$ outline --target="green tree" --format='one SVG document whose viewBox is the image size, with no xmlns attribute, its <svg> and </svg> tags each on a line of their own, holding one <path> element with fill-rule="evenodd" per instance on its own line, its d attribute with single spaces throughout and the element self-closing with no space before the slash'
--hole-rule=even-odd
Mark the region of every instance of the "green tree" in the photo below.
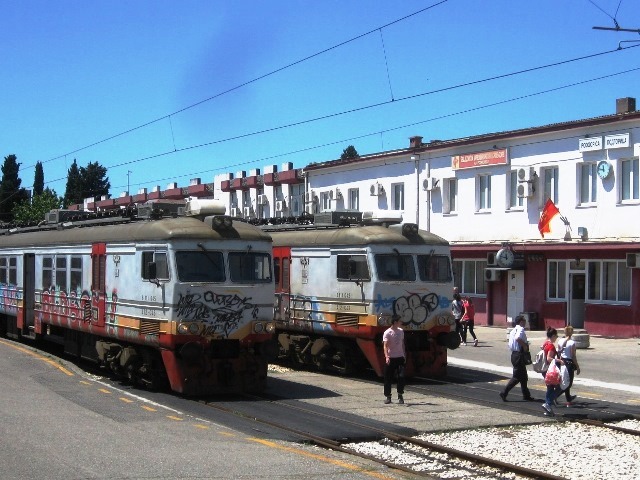
<svg viewBox="0 0 640 480">
<path fill-rule="evenodd" d="M 7 156 L 1 169 L 2 173 L 2 179 L 0 183 L 0 221 L 9 222 L 13 221 L 13 217 L 12 212 L 15 206 L 29 198 L 29 192 L 21 187 L 21 180 L 19 177 L 19 171 L 20 163 L 18 163 L 16 155 L 12 154 Z"/>
<path fill-rule="evenodd" d="M 42 163 L 38 161 L 36 164 L 35 169 L 33 189 L 33 196 L 41 195 L 44 190 L 44 176 Z"/>
<path fill-rule="evenodd" d="M 54 209 L 61 208 L 62 202 L 62 198 L 58 197 L 55 191 L 47 188 L 40 194 L 34 195 L 31 201 L 26 200 L 15 206 L 13 212 L 14 222 L 26 224 L 25 223 L 39 222 L 45 219 L 45 214 Z"/>
<path fill-rule="evenodd" d="M 346 149 L 344 149 L 342 154 L 340 158 L 343 160 L 357 158 L 359 158 L 359 155 L 357 151 L 353 145 L 349 145 Z"/>
<path fill-rule="evenodd" d="M 92 197 L 100 197 L 109 193 L 110 183 L 107 176 L 106 178 L 107 169 L 96 162 L 90 162 L 86 167 L 80 167 L 79 171 L 82 184 L 82 199 Z"/>
<path fill-rule="evenodd" d="M 66 187 L 63 202 L 64 206 L 67 207 L 74 204 L 81 204 L 84 199 L 83 194 L 82 181 L 76 160 L 74 160 L 68 171 Z"/>
</svg>

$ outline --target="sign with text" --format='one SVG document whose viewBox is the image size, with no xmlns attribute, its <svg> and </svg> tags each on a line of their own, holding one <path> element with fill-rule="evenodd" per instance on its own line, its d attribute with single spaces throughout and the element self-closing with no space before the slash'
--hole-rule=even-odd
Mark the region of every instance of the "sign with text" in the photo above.
<svg viewBox="0 0 640 480">
<path fill-rule="evenodd" d="M 597 137 L 591 137 L 587 138 L 579 139 L 579 152 L 590 151 L 601 150 L 603 147 L 603 140 L 601 136 Z"/>
<path fill-rule="evenodd" d="M 627 134 L 623 134 L 609 135 L 605 136 L 605 149 L 625 148 L 630 146 L 630 142 L 629 133 L 625 133 Z"/>
<path fill-rule="evenodd" d="M 467 154 L 452 156 L 452 169 L 456 170 L 493 165 L 508 164 L 507 149 L 497 149 L 488 151 L 471 153 Z"/>
</svg>

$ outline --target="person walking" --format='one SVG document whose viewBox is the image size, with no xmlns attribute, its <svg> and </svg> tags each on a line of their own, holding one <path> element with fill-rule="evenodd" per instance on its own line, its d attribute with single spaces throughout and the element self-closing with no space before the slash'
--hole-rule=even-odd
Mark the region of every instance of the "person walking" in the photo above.
<svg viewBox="0 0 640 480">
<path fill-rule="evenodd" d="M 567 402 L 567 406 L 570 406 L 577 396 L 571 395 L 570 390 L 574 380 L 574 374 L 580 374 L 580 368 L 577 361 L 577 349 L 576 342 L 571 338 L 575 329 L 571 326 L 566 326 L 564 329 L 564 337 L 558 343 L 558 350 L 560 353 L 560 357 L 564 363 L 569 373 L 570 382 L 568 387 L 563 391 Z"/>
<path fill-rule="evenodd" d="M 463 345 L 466 345 L 466 342 L 463 338 L 463 333 L 462 318 L 465 312 L 463 303 L 460 294 L 454 289 L 453 299 L 451 305 L 451 311 L 455 321 L 456 332 L 459 336 Z"/>
<path fill-rule="evenodd" d="M 401 320 L 401 316 L 395 315 L 392 318 L 392 324 L 383 334 L 383 350 L 385 358 L 384 377 L 384 388 L 385 404 L 391 404 L 391 391 L 394 374 L 397 378 L 397 382 L 398 404 L 404 404 L 403 396 L 405 383 L 404 370 L 406 361 L 406 357 L 404 339 L 404 331 L 400 328 Z"/>
<path fill-rule="evenodd" d="M 499 394 L 503 401 L 507 402 L 507 395 L 519 382 L 524 401 L 536 401 L 531 395 L 527 385 L 528 381 L 528 377 L 525 358 L 525 353 L 529 351 L 529 345 L 525 331 L 526 320 L 524 316 L 519 315 L 514 318 L 515 327 L 510 331 L 508 346 L 511 352 L 511 361 L 513 368 L 513 375 L 506 385 L 504 390 Z"/>
<path fill-rule="evenodd" d="M 543 370 L 542 375 L 545 380 L 546 390 L 545 402 L 541 405 L 545 411 L 545 415 L 554 415 L 553 406 L 561 392 L 559 384 L 559 372 L 562 362 L 558 357 L 558 353 L 555 344 L 558 337 L 558 333 L 556 329 L 548 326 L 546 334 L 547 338 L 541 347 L 545 353 L 546 363 L 548 366 L 547 370 Z M 557 370 L 558 368 L 558 374 L 552 376 L 547 374 L 549 369 L 553 369 L 551 364 L 554 363 Z M 558 383 L 556 383 L 556 375 Z"/>
<path fill-rule="evenodd" d="M 474 331 L 474 322 L 475 310 L 472 299 L 469 297 L 464 297 L 462 300 L 464 309 L 464 313 L 462 319 L 463 333 L 462 337 L 462 341 L 466 346 L 467 340 L 467 332 L 469 332 L 474 340 L 474 346 L 477 347 L 478 343 L 477 337 Z"/>
</svg>

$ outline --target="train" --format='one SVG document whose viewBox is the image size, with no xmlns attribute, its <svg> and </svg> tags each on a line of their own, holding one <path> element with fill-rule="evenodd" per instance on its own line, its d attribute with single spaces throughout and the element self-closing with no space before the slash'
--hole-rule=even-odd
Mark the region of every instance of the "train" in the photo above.
<svg viewBox="0 0 640 480">
<path fill-rule="evenodd" d="M 40 224 L 27 227 L 0 226 L 0 335 L 19 340 L 53 342 L 63 346 L 65 354 L 93 361 L 135 385 L 156 389 L 168 388 L 180 394 L 194 396 L 228 393 L 259 392 L 265 388 L 269 361 L 277 354 L 273 313 L 274 288 L 271 237 L 259 228 L 224 215 L 226 207 L 216 200 L 192 199 L 188 201 L 153 201 L 112 211 L 88 212 L 61 209 L 49 212 Z"/>
<path fill-rule="evenodd" d="M 460 344 L 450 306 L 454 286 L 449 243 L 441 237 L 419 229 L 417 224 L 402 222 L 401 212 L 387 211 L 373 212 L 329 211 L 303 217 L 292 221 L 261 226 L 273 239 L 275 295 L 274 318 L 279 347 L 278 358 L 291 364 L 301 364 L 322 371 L 331 371 L 348 375 L 371 369 L 379 376 L 383 376 L 385 362 L 382 345 L 382 334 L 390 326 L 393 315 L 401 316 L 407 356 L 405 375 L 439 377 L 446 375 L 447 350 L 457 348 Z"/>
</svg>

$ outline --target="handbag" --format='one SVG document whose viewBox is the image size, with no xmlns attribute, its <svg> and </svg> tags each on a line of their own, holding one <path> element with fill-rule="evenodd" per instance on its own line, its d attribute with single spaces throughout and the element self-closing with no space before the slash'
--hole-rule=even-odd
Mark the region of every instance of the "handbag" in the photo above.
<svg viewBox="0 0 640 480">
<path fill-rule="evenodd" d="M 569 369 L 566 365 L 562 365 L 560 368 L 560 375 L 561 379 L 560 384 L 560 389 L 565 390 L 569 387 L 570 383 L 570 376 Z"/>
<path fill-rule="evenodd" d="M 546 374 L 545 375 L 545 384 L 551 386 L 558 386 L 561 382 L 561 378 L 560 371 L 555 361 L 552 361 L 550 364 Z"/>
</svg>

